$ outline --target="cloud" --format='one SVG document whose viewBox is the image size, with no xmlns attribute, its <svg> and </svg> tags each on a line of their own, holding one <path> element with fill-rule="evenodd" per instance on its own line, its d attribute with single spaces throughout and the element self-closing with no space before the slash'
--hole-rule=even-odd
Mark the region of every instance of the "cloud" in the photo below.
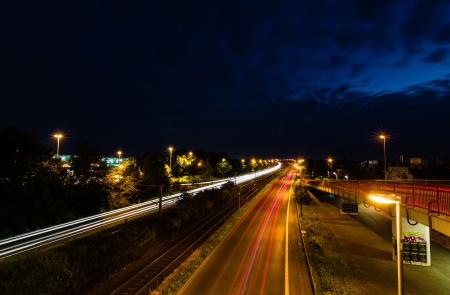
<svg viewBox="0 0 450 295">
<path fill-rule="evenodd" d="M 347 61 L 347 59 L 345 56 L 341 55 L 331 55 L 329 59 L 329 64 L 332 69 L 341 67 L 345 65 Z"/>
<path fill-rule="evenodd" d="M 438 44 L 443 44 L 450 43 L 450 23 L 441 28 L 438 33 L 434 36 L 433 41 Z"/>
<path fill-rule="evenodd" d="M 444 48 L 439 48 L 429 54 L 425 59 L 426 62 L 429 63 L 440 63 L 446 60 L 448 56 L 448 49 Z"/>
<path fill-rule="evenodd" d="M 431 38 L 436 32 L 436 28 L 442 27 L 442 24 L 446 22 L 448 18 L 449 3 L 442 0 L 431 1 L 427 0 L 422 0 L 417 2 L 410 12 L 402 26 L 400 32 L 402 36 L 408 52 L 416 52 L 420 51 L 423 41 Z"/>
<path fill-rule="evenodd" d="M 357 16 L 364 20 L 367 19 L 374 19 L 378 18 L 386 12 L 392 4 L 397 1 L 387 0 L 366 0 L 364 1 L 356 1 L 355 6 L 355 11 Z"/>
<path fill-rule="evenodd" d="M 365 68 L 366 68 L 367 64 L 361 63 L 356 63 L 351 66 L 349 76 L 351 77 L 355 77 L 360 75 Z"/>
<path fill-rule="evenodd" d="M 410 61 L 411 57 L 409 55 L 405 55 L 392 65 L 392 67 L 397 68 L 405 67 Z"/>
</svg>

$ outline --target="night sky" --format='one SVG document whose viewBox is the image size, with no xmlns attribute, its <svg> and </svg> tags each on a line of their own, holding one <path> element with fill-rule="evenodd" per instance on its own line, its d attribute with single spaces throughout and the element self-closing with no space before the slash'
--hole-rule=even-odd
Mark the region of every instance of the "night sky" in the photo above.
<svg viewBox="0 0 450 295">
<path fill-rule="evenodd" d="M 92 1 L 17 1 L 4 9 L 2 32 L 2 74 L 0 126 L 14 125 L 38 133 L 44 141 L 50 142 L 50 134 L 55 130 L 63 130 L 68 136 L 62 148 L 68 150 L 86 138 L 108 154 L 120 147 L 129 154 L 164 149 L 170 144 L 178 148 L 200 149 L 229 152 L 236 156 L 256 154 L 263 156 L 303 155 L 319 158 L 329 155 L 361 159 L 382 157 L 382 147 L 375 137 L 381 129 L 391 134 L 388 144 L 391 159 L 403 152 L 407 156 L 434 155 L 450 155 L 450 1 L 388 1 L 382 0 L 360 1 L 284 1 L 280 0 L 266 1 Z"/>
</svg>

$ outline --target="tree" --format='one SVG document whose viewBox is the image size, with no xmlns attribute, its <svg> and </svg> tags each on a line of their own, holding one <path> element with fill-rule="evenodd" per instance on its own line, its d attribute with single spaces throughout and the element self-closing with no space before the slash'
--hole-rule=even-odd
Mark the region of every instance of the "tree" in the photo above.
<svg viewBox="0 0 450 295">
<path fill-rule="evenodd" d="M 216 164 L 216 172 L 222 177 L 226 176 L 227 175 L 232 171 L 232 167 L 228 161 L 226 161 L 228 160 L 224 158 Z"/>
<path fill-rule="evenodd" d="M 123 207 L 133 203 L 138 196 L 140 192 L 140 187 L 142 183 L 142 179 L 139 172 L 136 160 L 131 158 L 122 162 L 119 166 L 111 168 L 109 172 L 106 177 L 106 180 L 109 192 L 108 200 L 109 208 L 112 209 Z"/>
<path fill-rule="evenodd" d="M 30 178 L 38 168 L 43 160 L 49 157 L 49 150 L 45 149 L 35 136 L 31 133 L 20 130 L 14 127 L 9 127 L 0 130 L 0 178 L 11 182 L 19 181 L 20 182 Z"/>
<path fill-rule="evenodd" d="M 87 142 L 84 142 L 78 147 L 76 155 L 71 160 L 71 169 L 73 172 L 69 178 L 68 189 L 70 192 L 70 202 L 71 208 L 76 216 L 84 216 L 97 213 L 100 211 L 108 209 L 108 189 L 105 180 L 107 169 L 106 164 L 101 159 L 100 154 L 93 150 L 91 148 Z"/>
<path fill-rule="evenodd" d="M 92 182 L 96 182 L 97 183 L 102 182 L 103 178 L 106 176 L 107 170 L 106 164 L 101 160 L 100 154 L 92 149 L 91 148 L 88 142 L 84 141 L 86 142 L 81 143 L 77 150 L 76 154 L 77 155 L 71 158 L 71 169 L 76 182 L 84 184 Z"/>
<path fill-rule="evenodd" d="M 167 172 L 165 168 L 165 158 L 162 154 L 153 152 L 151 153 L 145 153 L 143 160 L 143 168 L 142 166 L 143 178 L 144 184 L 166 185 L 169 183 L 168 178 Z"/>
<path fill-rule="evenodd" d="M 177 155 L 174 167 L 175 173 L 177 176 L 188 175 L 192 173 L 192 171 L 193 165 L 196 159 L 193 153 L 186 153 L 188 154 Z"/>
</svg>

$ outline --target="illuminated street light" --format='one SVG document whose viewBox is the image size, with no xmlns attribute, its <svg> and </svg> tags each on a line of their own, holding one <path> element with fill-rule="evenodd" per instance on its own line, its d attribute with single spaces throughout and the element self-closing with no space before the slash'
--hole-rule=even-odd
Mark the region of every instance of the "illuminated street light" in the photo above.
<svg viewBox="0 0 450 295">
<path fill-rule="evenodd" d="M 200 160 L 197 164 L 197 167 L 200 168 L 202 167 L 202 163 Z"/>
<path fill-rule="evenodd" d="M 333 174 L 336 178 L 336 180 L 338 180 L 338 176 L 336 172 L 333 172 Z"/>
<path fill-rule="evenodd" d="M 386 152 L 386 143 L 387 135 L 383 134 L 380 134 L 379 137 L 382 141 L 383 140 L 384 157 L 384 175 L 386 181 L 387 179 L 387 166 L 386 157 L 387 159 Z"/>
<path fill-rule="evenodd" d="M 189 157 L 193 157 L 193 152 L 191 151 L 188 153 Z"/>
<path fill-rule="evenodd" d="M 398 295 L 403 295 L 403 259 L 401 245 L 401 221 L 400 202 L 400 198 L 394 195 L 369 195 L 369 199 L 380 204 L 384 204 L 388 205 L 395 204 L 396 210 L 396 243 L 397 265 L 397 275 L 398 291 Z"/>
<path fill-rule="evenodd" d="M 333 173 L 333 167 L 332 169 L 333 161 L 334 161 L 333 158 L 329 157 L 327 160 L 327 161 L 329 165 L 330 170 L 329 173 L 329 177 L 331 180 Z"/>
<path fill-rule="evenodd" d="M 63 137 L 63 134 L 61 133 L 56 133 L 52 135 L 54 136 L 52 137 L 56 138 L 57 142 L 57 147 L 56 158 L 59 159 L 60 157 L 59 153 L 60 149 L 60 141 Z"/>
<path fill-rule="evenodd" d="M 174 148 L 171 146 L 169 146 L 168 149 L 170 155 L 169 158 L 169 166 L 171 170 L 172 168 L 172 155 Z"/>
<path fill-rule="evenodd" d="M 117 153 L 119 159 L 118 163 L 119 162 L 120 165 L 121 161 L 122 151 L 120 150 L 118 150 Z"/>
</svg>

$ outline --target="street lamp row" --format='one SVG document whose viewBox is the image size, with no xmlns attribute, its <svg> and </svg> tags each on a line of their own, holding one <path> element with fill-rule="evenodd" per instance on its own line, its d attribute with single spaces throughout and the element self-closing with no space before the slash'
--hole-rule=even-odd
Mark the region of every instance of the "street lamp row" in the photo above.
<svg viewBox="0 0 450 295">
<path fill-rule="evenodd" d="M 383 141 L 383 145 L 384 163 L 384 177 L 386 181 L 387 179 L 387 161 L 386 142 L 387 138 L 388 140 L 388 135 L 384 133 L 382 133 L 378 135 L 379 136 L 377 137 Z M 329 157 L 328 156 L 327 160 L 329 167 L 330 178 L 331 178 L 333 174 L 332 167 L 334 160 L 333 158 Z M 337 178 L 337 175 L 336 176 Z"/>
<path fill-rule="evenodd" d="M 56 159 L 60 159 L 60 143 L 63 138 L 64 138 L 64 134 L 60 132 L 57 132 L 53 134 L 52 137 L 56 139 Z M 119 161 L 119 165 L 121 161 L 121 157 L 123 153 L 121 150 L 119 150 L 115 153 L 118 155 Z"/>
</svg>

